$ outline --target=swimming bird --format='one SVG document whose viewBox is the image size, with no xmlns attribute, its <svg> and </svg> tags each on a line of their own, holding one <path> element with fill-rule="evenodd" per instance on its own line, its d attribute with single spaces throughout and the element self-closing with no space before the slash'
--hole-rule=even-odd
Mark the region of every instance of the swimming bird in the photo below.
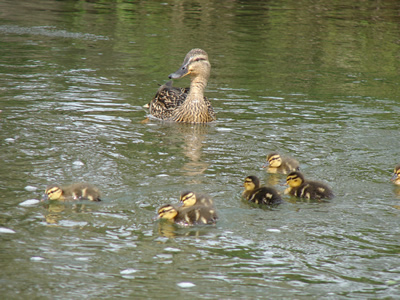
<svg viewBox="0 0 400 300">
<path fill-rule="evenodd" d="M 201 49 L 192 49 L 187 54 L 181 67 L 175 72 L 169 75 L 169 79 L 178 79 L 190 74 L 191 81 L 190 88 L 180 88 L 172 87 L 172 82 L 169 82 L 159 88 L 155 96 L 149 104 L 149 110 L 150 114 L 159 119 L 168 120 L 185 123 L 208 123 L 216 120 L 215 112 L 209 100 L 204 95 L 204 90 L 207 84 L 210 75 L 211 65 L 208 59 L 207 53 Z"/>
<path fill-rule="evenodd" d="M 165 219 L 180 225 L 189 226 L 193 225 L 197 225 L 216 224 L 218 218 L 215 214 L 210 212 L 210 211 L 207 207 L 203 206 L 180 207 L 176 207 L 170 204 L 166 204 L 159 208 L 157 214 L 157 219 Z"/>
<path fill-rule="evenodd" d="M 280 153 L 275 152 L 271 152 L 273 153 L 268 154 L 266 159 L 267 163 L 262 167 L 267 168 L 269 168 L 266 170 L 270 173 L 276 173 L 287 174 L 293 171 L 298 171 L 299 169 L 299 162 L 296 160 L 292 158 L 286 157 L 281 157 Z"/>
<path fill-rule="evenodd" d="M 198 193 L 196 193 L 192 191 L 185 191 L 181 193 L 180 200 L 182 203 L 182 207 L 201 206 L 205 206 L 210 208 L 214 208 L 214 201 L 208 196 Z"/>
<path fill-rule="evenodd" d="M 285 190 L 285 194 L 288 194 L 299 197 L 309 199 L 319 200 L 324 198 L 327 199 L 332 199 L 334 196 L 333 192 L 330 187 L 323 183 L 317 181 L 313 181 L 305 180 L 304 175 L 297 171 L 288 174 L 286 181 L 286 185 L 289 187 Z"/>
<path fill-rule="evenodd" d="M 392 182 L 397 185 L 400 185 L 400 164 L 399 164 L 397 165 L 396 165 L 394 169 L 392 178 L 391 179 Z"/>
<path fill-rule="evenodd" d="M 101 201 L 100 196 L 100 192 L 98 188 L 92 185 L 84 183 L 78 183 L 63 187 L 57 184 L 51 185 L 46 188 L 44 198 L 41 200 L 58 200 L 62 201 L 77 200 Z"/>
<path fill-rule="evenodd" d="M 249 176 L 245 178 L 244 185 L 244 190 L 242 194 L 247 201 L 252 202 L 257 204 L 270 205 L 277 205 L 283 202 L 281 197 L 275 189 L 271 187 L 260 187 L 260 181 L 258 177 L 254 176 Z"/>
</svg>

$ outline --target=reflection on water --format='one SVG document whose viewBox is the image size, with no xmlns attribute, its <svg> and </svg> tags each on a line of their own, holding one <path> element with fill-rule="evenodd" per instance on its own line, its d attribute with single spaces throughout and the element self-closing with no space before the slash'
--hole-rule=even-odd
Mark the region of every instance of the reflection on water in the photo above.
<svg viewBox="0 0 400 300">
<path fill-rule="evenodd" d="M 44 215 L 47 224 L 59 224 L 60 220 L 67 219 L 71 213 L 90 213 L 94 210 L 89 206 L 84 203 L 78 203 L 59 201 L 46 201 L 48 202 L 42 206 L 47 211 Z"/>
<path fill-rule="evenodd" d="M 1 63 L 0 138 L 2 164 L 0 170 L 0 226 L 13 231 L 0 234 L 1 294 L 4 299 L 25 298 L 52 298 L 75 299 L 86 295 L 90 298 L 155 298 L 250 299 L 273 298 L 319 299 L 324 298 L 396 298 L 398 294 L 399 189 L 389 181 L 393 167 L 398 161 L 398 116 L 400 112 L 398 90 L 398 8 L 394 1 L 365 1 L 349 4 L 326 1 L 183 1 L 179 2 L 33 1 L 0 2 Z M 208 52 L 213 69 L 206 92 L 218 116 L 216 123 L 207 125 L 171 124 L 151 120 L 141 124 L 147 113 L 142 106 L 154 96 L 159 83 L 164 83 L 171 70 L 181 63 L 182 53 L 199 46 Z M 261 168 L 267 154 L 273 151 L 294 155 L 309 178 L 329 183 L 337 196 L 332 201 L 320 203 L 284 196 L 285 204 L 273 210 L 255 208 L 241 200 L 243 178 L 254 175 L 283 193 L 285 176 L 270 174 Z M 152 218 L 157 207 L 164 203 L 177 202 L 180 192 L 189 188 L 212 195 L 221 218 L 216 226 L 184 228 L 165 222 L 154 222 Z M 53 202 L 20 207 L 23 200 L 37 198 L 48 182 L 82 182 L 91 182 L 104 190 L 104 201 L 98 204 Z"/>
<path fill-rule="evenodd" d="M 202 158 L 202 147 L 207 145 L 205 143 L 206 137 L 211 125 L 195 124 L 192 125 L 186 124 L 179 127 L 179 131 L 182 135 L 184 140 L 183 152 L 186 157 L 191 160 L 183 165 L 182 170 L 184 170 L 184 174 L 188 176 L 193 176 L 203 174 L 207 169 L 210 164 L 203 161 Z"/>
</svg>

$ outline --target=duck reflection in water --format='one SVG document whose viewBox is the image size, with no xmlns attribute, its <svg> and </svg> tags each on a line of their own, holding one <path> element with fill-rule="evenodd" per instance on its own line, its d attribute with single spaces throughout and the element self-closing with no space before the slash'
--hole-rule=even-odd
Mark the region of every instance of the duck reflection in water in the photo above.
<svg viewBox="0 0 400 300">
<path fill-rule="evenodd" d="M 47 211 L 44 216 L 47 224 L 55 225 L 59 223 L 66 216 L 70 213 L 83 213 L 92 212 L 92 208 L 88 207 L 83 203 L 78 203 L 64 202 L 58 201 L 50 200 L 43 205 Z"/>
<path fill-rule="evenodd" d="M 214 126 L 210 124 L 187 124 L 183 123 L 179 124 L 170 122 L 164 122 L 159 126 L 157 134 L 160 135 L 160 138 L 164 146 L 173 147 L 176 145 L 182 148 L 182 154 L 189 159 L 184 163 L 181 169 L 184 175 L 191 178 L 190 184 L 195 183 L 199 183 L 193 176 L 201 175 L 209 168 L 210 164 L 202 160 L 202 147 L 207 145 L 207 134 Z"/>
</svg>

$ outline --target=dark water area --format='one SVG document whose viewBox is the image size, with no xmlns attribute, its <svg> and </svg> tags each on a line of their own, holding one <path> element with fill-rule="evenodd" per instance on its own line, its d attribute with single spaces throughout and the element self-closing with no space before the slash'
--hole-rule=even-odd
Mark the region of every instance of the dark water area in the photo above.
<svg viewBox="0 0 400 300">
<path fill-rule="evenodd" d="M 399 163 L 399 137 L 400 4 L 396 1 L 140 1 L 40 1 L 1 1 L 0 6 L 0 143 L 2 161 L 0 171 L 0 240 L 1 294 L 4 299 L 148 298 L 185 299 L 394 299 L 400 297 L 399 190 L 390 181 L 394 166 Z M 157 90 L 180 65 L 189 50 L 198 47 L 207 51 L 213 69 L 205 92 L 217 114 L 217 121 L 208 125 L 173 124 L 153 120 L 142 122 L 149 114 L 143 106 L 151 100 Z M 274 210 L 255 208 L 241 200 L 243 180 L 247 175 L 256 175 L 283 193 L 285 177 L 268 173 L 262 168 L 267 154 L 273 151 L 297 158 L 307 178 L 327 182 L 337 196 L 329 202 L 304 201 L 284 195 L 285 204 Z M 220 217 L 216 226 L 184 228 L 153 220 L 157 208 L 166 203 L 177 203 L 181 191 L 190 189 L 208 194 L 215 200 Z M 103 202 L 20 204 L 29 199 L 41 199 L 46 186 L 51 183 L 68 184 L 81 181 L 93 183 L 103 191 Z M 189 78 L 174 81 L 175 86 L 188 87 Z"/>
</svg>

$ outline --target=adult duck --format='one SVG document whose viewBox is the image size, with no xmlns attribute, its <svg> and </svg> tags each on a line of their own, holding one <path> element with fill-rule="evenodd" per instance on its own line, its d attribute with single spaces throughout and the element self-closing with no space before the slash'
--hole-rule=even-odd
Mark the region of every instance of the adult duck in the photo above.
<svg viewBox="0 0 400 300">
<path fill-rule="evenodd" d="M 211 66 L 206 52 L 201 49 L 192 49 L 186 56 L 182 65 L 177 71 L 169 75 L 169 79 L 178 79 L 190 74 L 191 81 L 190 88 L 179 88 L 173 87 L 171 81 L 160 87 L 155 96 L 149 104 L 149 111 L 151 115 L 159 119 L 185 123 L 208 123 L 216 120 L 215 112 L 209 100 L 204 95 L 204 90 L 207 84 L 210 74 Z"/>
</svg>

